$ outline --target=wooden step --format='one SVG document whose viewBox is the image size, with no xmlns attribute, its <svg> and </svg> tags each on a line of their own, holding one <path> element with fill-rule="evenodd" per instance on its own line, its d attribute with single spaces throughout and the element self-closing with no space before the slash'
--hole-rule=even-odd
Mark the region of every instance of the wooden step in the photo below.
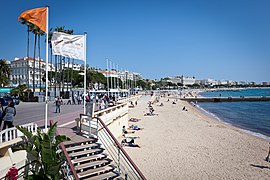
<svg viewBox="0 0 270 180">
<path fill-rule="evenodd" d="M 103 154 L 96 154 L 98 155 L 93 155 L 84 157 L 78 158 L 71 160 L 73 164 L 76 164 L 89 161 L 98 160 L 103 159 L 107 157 L 107 155 Z"/>
<path fill-rule="evenodd" d="M 68 152 L 81 150 L 85 149 L 89 148 L 88 149 L 93 147 L 97 147 L 101 145 L 97 143 L 90 143 L 92 144 L 87 144 L 81 145 L 73 146 L 66 148 L 67 153 Z"/>
<path fill-rule="evenodd" d="M 97 174 L 104 173 L 110 171 L 112 171 L 114 168 L 110 166 L 103 166 L 98 168 L 92 169 L 91 169 L 78 173 L 79 178 L 81 178 L 94 175 Z"/>
<path fill-rule="evenodd" d="M 103 152 L 104 149 L 102 148 L 95 148 L 97 149 L 92 149 L 81 151 L 75 152 L 73 153 L 69 153 L 69 157 L 72 158 L 76 157 L 77 156 L 81 156 L 90 154 L 94 154 Z"/>
<path fill-rule="evenodd" d="M 97 140 L 96 138 L 85 138 L 85 139 L 78 141 L 75 142 L 71 140 L 72 141 L 67 141 L 63 142 L 66 148 L 67 147 L 74 146 L 78 145 L 87 144 L 87 143 L 90 144 L 98 141 Z"/>
<path fill-rule="evenodd" d="M 75 170 L 79 171 L 84 169 L 98 167 L 102 165 L 105 166 L 105 165 L 110 163 L 112 161 L 109 159 L 105 159 L 101 160 L 93 161 L 87 163 L 83 163 L 79 165 L 75 166 Z"/>
<path fill-rule="evenodd" d="M 95 176 L 88 178 L 84 179 L 87 180 L 100 180 L 111 179 L 115 178 L 119 176 L 116 172 L 111 171 L 106 173 L 105 173 Z"/>
</svg>

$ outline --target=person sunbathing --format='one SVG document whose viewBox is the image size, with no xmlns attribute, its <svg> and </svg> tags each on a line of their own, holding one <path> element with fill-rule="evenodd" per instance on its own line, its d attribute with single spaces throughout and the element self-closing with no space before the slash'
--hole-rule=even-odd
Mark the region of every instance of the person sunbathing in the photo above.
<svg viewBox="0 0 270 180">
<path fill-rule="evenodd" d="M 149 108 L 149 112 L 145 113 L 144 116 L 152 116 L 157 115 L 159 114 L 155 114 L 154 111 L 155 111 L 153 107 L 151 105 Z"/>
<path fill-rule="evenodd" d="M 153 115 L 154 110 L 155 111 L 153 107 L 151 105 L 149 108 L 150 115 L 151 113 Z"/>
<path fill-rule="evenodd" d="M 182 110 L 184 111 L 188 111 L 186 107 L 184 106 Z"/>
<path fill-rule="evenodd" d="M 141 128 L 136 125 L 131 125 L 129 128 L 132 130 L 142 130 L 144 128 Z"/>
<path fill-rule="evenodd" d="M 126 138 L 122 140 L 121 143 L 122 146 L 136 147 L 140 147 L 139 148 L 141 147 L 137 144 L 135 144 L 134 138 Z"/>
<path fill-rule="evenodd" d="M 140 119 L 134 118 L 130 118 L 129 121 L 132 122 L 136 122 L 140 121 Z"/>
<path fill-rule="evenodd" d="M 130 101 L 129 109 L 130 108 L 134 108 L 135 107 L 132 101 Z"/>
<path fill-rule="evenodd" d="M 124 125 L 122 128 L 122 134 L 125 138 L 125 134 L 130 134 L 136 132 L 134 131 L 127 131 Z"/>
</svg>

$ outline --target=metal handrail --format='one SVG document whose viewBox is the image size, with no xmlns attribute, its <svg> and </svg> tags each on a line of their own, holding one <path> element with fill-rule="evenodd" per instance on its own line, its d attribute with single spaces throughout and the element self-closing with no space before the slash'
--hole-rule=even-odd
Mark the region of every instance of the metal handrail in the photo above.
<svg viewBox="0 0 270 180">
<path fill-rule="evenodd" d="M 92 117 L 98 120 L 96 121 L 98 122 L 102 125 L 102 129 L 105 129 L 107 135 L 112 139 L 113 143 L 117 148 L 120 152 L 122 152 L 124 156 L 135 170 L 139 176 L 142 180 L 146 180 L 145 176 L 143 174 L 133 161 L 127 153 L 122 147 L 118 141 L 111 132 L 102 120 L 98 117 Z"/>
<path fill-rule="evenodd" d="M 63 152 L 65 157 L 66 157 L 67 162 L 73 175 L 75 179 L 75 180 L 79 180 L 79 178 L 75 169 L 68 154 L 64 145 L 62 141 L 60 144 L 60 148 L 61 148 Z M 50 120 L 50 123 L 51 127 L 54 122 L 53 120 Z M 56 135 L 60 135 L 59 134 L 56 128 Z"/>
</svg>

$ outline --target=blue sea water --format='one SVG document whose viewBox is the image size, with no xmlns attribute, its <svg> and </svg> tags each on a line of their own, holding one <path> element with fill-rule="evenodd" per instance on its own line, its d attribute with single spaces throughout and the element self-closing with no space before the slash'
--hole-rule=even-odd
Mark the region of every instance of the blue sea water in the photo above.
<svg viewBox="0 0 270 180">
<path fill-rule="evenodd" d="M 257 102 L 202 102 L 198 103 L 199 107 L 205 110 L 219 119 L 234 126 L 238 127 L 245 130 L 250 133 L 270 140 L 270 101 L 259 101 Z M 208 97 L 220 97 L 218 96 L 224 97 L 255 96 L 270 96 L 270 89 L 243 89 L 245 90 L 233 91 L 224 91 L 204 92 L 200 93 L 201 96 Z"/>
</svg>

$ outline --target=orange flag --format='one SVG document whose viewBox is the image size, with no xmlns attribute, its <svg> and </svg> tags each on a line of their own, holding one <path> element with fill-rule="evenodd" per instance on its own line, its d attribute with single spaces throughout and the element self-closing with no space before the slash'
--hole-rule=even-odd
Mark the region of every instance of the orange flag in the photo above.
<svg viewBox="0 0 270 180">
<path fill-rule="evenodd" d="M 46 32 L 47 11 L 47 7 L 42 7 L 44 8 L 37 8 L 25 11 L 18 17 L 18 22 L 22 18 L 31 23 L 36 25 L 37 26 L 44 32 Z"/>
</svg>

